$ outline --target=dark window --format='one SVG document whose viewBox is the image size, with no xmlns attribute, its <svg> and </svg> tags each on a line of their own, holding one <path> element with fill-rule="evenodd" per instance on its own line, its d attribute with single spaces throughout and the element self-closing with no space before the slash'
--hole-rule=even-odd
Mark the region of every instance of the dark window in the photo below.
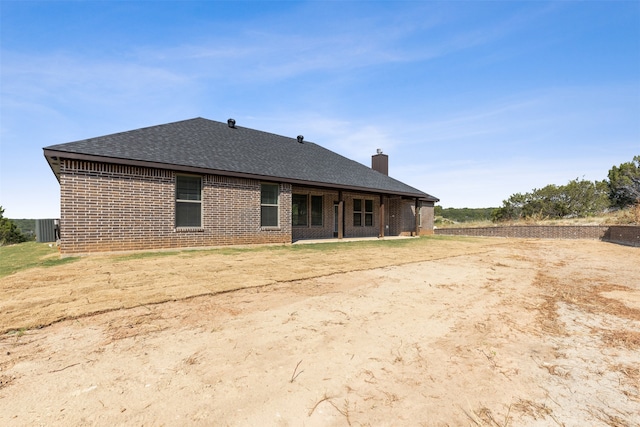
<svg viewBox="0 0 640 427">
<path fill-rule="evenodd" d="M 323 226 L 323 196 L 311 196 L 311 226 Z"/>
<path fill-rule="evenodd" d="M 353 202 L 353 220 L 354 226 L 362 226 L 362 200 L 360 199 L 354 199 Z"/>
<path fill-rule="evenodd" d="M 261 227 L 278 227 L 278 198 L 279 188 L 278 184 L 261 184 Z"/>
<path fill-rule="evenodd" d="M 353 213 L 354 217 L 353 224 L 355 226 L 373 226 L 373 200 L 364 200 L 364 207 L 363 204 L 363 199 L 353 199 Z M 364 216 L 364 222 L 362 221 Z"/>
<path fill-rule="evenodd" d="M 202 215 L 202 177 L 182 176 L 178 175 L 176 178 L 176 198 L 175 221 L 176 227 L 202 227 L 201 219 Z"/>
<path fill-rule="evenodd" d="M 292 197 L 292 226 L 306 226 L 307 224 L 308 211 L 307 208 L 307 195 L 293 194 Z"/>
<path fill-rule="evenodd" d="M 365 200 L 365 226 L 373 226 L 373 201 L 371 200 Z"/>
</svg>

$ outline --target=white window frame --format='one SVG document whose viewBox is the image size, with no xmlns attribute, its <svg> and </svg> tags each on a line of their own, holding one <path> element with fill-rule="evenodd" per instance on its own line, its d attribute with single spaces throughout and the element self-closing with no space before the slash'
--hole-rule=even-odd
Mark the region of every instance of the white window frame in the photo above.
<svg viewBox="0 0 640 427">
<path fill-rule="evenodd" d="M 260 186 L 261 191 L 260 192 L 260 225 L 262 229 L 276 229 L 280 228 L 280 185 L 275 183 L 271 183 L 263 182 Z M 262 191 L 264 186 L 273 186 L 277 188 L 277 200 L 276 204 L 262 203 Z M 277 207 L 276 220 L 276 225 L 263 225 L 263 221 L 262 210 L 263 207 Z"/>
<path fill-rule="evenodd" d="M 196 175 L 181 174 L 177 174 L 175 178 L 175 190 L 174 221 L 174 225 L 177 230 L 192 229 L 202 229 L 203 225 L 203 180 L 202 176 Z M 178 226 L 178 203 L 196 203 L 200 205 L 200 224 L 191 226 Z M 200 193 L 199 200 L 195 200 L 181 199 L 178 198 L 178 179 L 182 177 L 191 178 L 196 178 L 200 180 Z"/>
</svg>

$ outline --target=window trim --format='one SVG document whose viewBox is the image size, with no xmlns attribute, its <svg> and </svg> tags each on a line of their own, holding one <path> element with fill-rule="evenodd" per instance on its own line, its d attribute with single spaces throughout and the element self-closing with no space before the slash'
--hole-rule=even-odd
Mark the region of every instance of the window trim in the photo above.
<svg viewBox="0 0 640 427">
<path fill-rule="evenodd" d="M 363 226 L 362 207 L 362 199 L 355 199 L 354 197 L 353 202 L 353 226 L 355 227 L 359 227 Z M 360 206 L 358 210 L 356 210 L 356 201 L 358 201 Z M 356 218 L 359 218 L 359 221 L 356 221 Z M 360 222 L 357 225 L 356 222 Z"/>
<path fill-rule="evenodd" d="M 373 227 L 374 225 L 374 214 L 373 216 L 374 208 L 374 204 L 372 199 L 364 199 L 364 220 L 365 218 L 364 225 L 366 227 Z M 367 210 L 367 202 L 370 202 L 371 207 L 371 211 Z M 370 217 L 370 224 L 367 224 L 367 219 L 369 219 Z"/>
<path fill-rule="evenodd" d="M 280 184 L 276 183 L 266 182 L 261 182 L 260 185 L 260 228 L 264 230 L 267 229 L 280 229 Z M 272 204 L 262 203 L 262 192 L 264 186 L 273 186 L 277 188 L 276 196 L 277 198 L 277 204 Z M 276 218 L 276 225 L 263 225 L 263 221 L 262 210 L 263 207 L 274 207 L 274 205 L 277 209 Z"/>
<path fill-rule="evenodd" d="M 358 198 L 353 198 L 353 227 L 375 227 L 374 218 L 374 199 Z M 360 209 L 356 211 L 356 201 L 359 201 L 360 205 Z M 370 202 L 371 210 L 367 210 L 367 202 Z M 356 225 L 356 218 L 359 217 L 360 224 Z M 367 218 L 370 218 L 371 223 L 369 226 L 367 223 Z"/>
<path fill-rule="evenodd" d="M 177 231 L 199 231 L 203 230 L 203 216 L 204 218 L 203 205 L 204 181 L 201 175 L 180 174 L 176 174 L 174 182 L 175 186 L 174 190 L 174 229 Z M 199 225 L 183 226 L 178 225 L 178 203 L 191 203 L 200 205 L 200 212 Z M 200 192 L 198 200 L 180 199 L 178 197 L 178 180 L 180 177 L 193 178 L 198 178 L 200 181 Z"/>
</svg>

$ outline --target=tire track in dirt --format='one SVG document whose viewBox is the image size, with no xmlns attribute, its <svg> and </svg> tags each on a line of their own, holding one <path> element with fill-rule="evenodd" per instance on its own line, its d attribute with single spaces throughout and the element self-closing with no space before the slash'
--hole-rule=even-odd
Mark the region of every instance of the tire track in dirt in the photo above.
<svg viewBox="0 0 640 427">
<path fill-rule="evenodd" d="M 468 242 L 438 241 L 439 247 L 432 246 L 424 239 L 416 239 L 414 245 L 400 250 L 387 250 L 373 246 L 367 248 L 368 256 L 356 262 L 350 259 L 351 254 L 357 254 L 360 249 L 346 245 L 344 250 L 335 250 L 328 253 L 318 252 L 308 248 L 270 251 L 240 252 L 232 256 L 209 251 L 193 252 L 179 252 L 171 256 L 162 253 L 157 257 L 120 261 L 121 255 L 81 259 L 78 263 L 45 269 L 34 269 L 17 273 L 0 279 L 0 288 L 7 296 L 0 301 L 0 334 L 22 330 L 46 327 L 61 321 L 77 319 L 118 310 L 218 295 L 247 288 L 265 288 L 279 284 L 386 266 L 400 266 L 422 261 L 442 259 L 489 251 L 503 242 L 472 239 Z M 305 268 L 290 268 L 291 264 Z"/>
</svg>

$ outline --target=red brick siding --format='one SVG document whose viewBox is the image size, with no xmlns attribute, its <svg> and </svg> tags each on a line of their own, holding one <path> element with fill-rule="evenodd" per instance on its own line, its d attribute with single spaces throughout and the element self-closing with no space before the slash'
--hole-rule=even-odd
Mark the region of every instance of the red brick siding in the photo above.
<svg viewBox="0 0 640 427">
<path fill-rule="evenodd" d="M 344 203 L 344 237 L 378 237 L 380 230 L 380 196 L 375 194 L 351 192 L 344 191 L 342 196 Z M 338 203 L 339 193 L 335 191 L 316 189 L 305 187 L 293 186 L 292 194 L 322 195 L 324 215 L 322 227 L 306 225 L 292 227 L 293 240 L 307 239 L 330 238 L 334 236 L 334 215 L 333 206 Z M 384 196 L 383 200 L 385 204 L 385 236 L 409 235 L 415 231 L 415 204 L 414 200 L 409 200 Z M 353 199 L 372 200 L 373 204 L 373 226 L 355 226 L 353 219 Z M 425 205 L 421 209 L 421 233 L 432 234 L 433 228 L 433 205 Z"/>
<path fill-rule="evenodd" d="M 260 224 L 260 181 L 209 175 L 203 176 L 203 204 L 202 229 L 175 229 L 175 171 L 67 160 L 62 160 L 60 178 L 61 194 L 61 250 L 63 254 L 169 248 L 200 247 L 238 244 L 291 243 L 291 185 L 280 183 L 280 226 L 276 229 L 261 229 Z"/>
<path fill-rule="evenodd" d="M 619 226 L 610 226 L 604 235 L 603 240 L 611 242 L 620 244 L 633 246 L 640 247 L 640 226 L 628 226 L 623 225 Z"/>
<path fill-rule="evenodd" d="M 60 176 L 61 196 L 61 253 L 66 254 L 152 249 L 218 246 L 223 245 L 271 243 L 287 243 L 297 239 L 329 238 L 334 236 L 334 204 L 339 201 L 338 191 L 280 184 L 279 215 L 280 225 L 275 229 L 260 228 L 260 181 L 212 175 L 203 175 L 202 227 L 195 229 L 175 229 L 175 171 L 70 160 L 62 160 Z M 377 237 L 379 233 L 380 195 L 344 191 L 344 237 Z M 291 227 L 291 197 L 292 193 L 323 196 L 323 226 Z M 398 235 L 413 232 L 415 225 L 413 201 L 385 197 L 385 235 Z M 373 200 L 373 226 L 353 226 L 353 203 L 354 199 Z M 421 227 L 432 229 L 433 206 L 422 209 Z"/>
<path fill-rule="evenodd" d="M 344 210 L 344 237 L 375 237 L 379 236 L 380 202 L 380 196 L 368 193 L 343 192 Z M 294 194 L 323 195 L 323 208 L 324 214 L 322 227 L 312 226 L 296 226 L 292 228 L 293 240 L 327 238 L 334 237 L 334 205 L 340 200 L 338 191 L 325 190 L 294 186 L 292 191 Z M 398 203 L 400 199 L 390 199 L 384 196 L 385 210 L 385 226 L 390 225 L 385 230 L 385 235 L 399 235 L 401 226 L 393 227 L 392 222 L 402 223 L 401 208 L 412 210 L 406 203 Z M 353 199 L 372 200 L 373 204 L 373 226 L 354 226 L 353 215 Z M 415 220 L 410 211 L 412 225 Z M 364 209 L 363 211 L 363 224 L 364 222 Z"/>
<path fill-rule="evenodd" d="M 599 239 L 605 241 L 627 245 L 640 247 L 640 226 L 628 226 L 622 225 L 620 226 L 507 226 L 464 228 L 450 228 L 436 229 L 434 234 L 443 235 L 455 235 L 501 237 L 528 238 L 585 239 Z"/>
<path fill-rule="evenodd" d="M 601 239 L 609 227 L 607 226 L 497 226 L 495 227 L 459 228 L 444 228 L 435 230 L 435 234 L 442 235 L 456 235 L 477 236 L 500 237 L 529 238 L 547 238 L 570 239 Z"/>
<path fill-rule="evenodd" d="M 402 213 L 402 200 L 398 198 L 389 198 L 386 209 L 388 217 L 387 222 L 388 220 L 389 229 L 384 231 L 388 231 L 388 235 L 397 236 L 401 234 L 403 229 L 401 211 Z"/>
<path fill-rule="evenodd" d="M 411 235 L 415 233 L 415 201 L 413 200 L 394 198 L 389 201 L 389 209 L 390 215 L 388 219 L 389 228 L 388 235 Z M 420 208 L 419 229 L 419 235 L 425 235 L 433 234 L 434 214 L 434 202 L 423 202 Z"/>
<path fill-rule="evenodd" d="M 401 218 L 402 216 L 401 233 L 403 235 L 411 235 L 415 232 L 416 228 L 415 211 L 415 201 L 411 200 L 401 200 Z"/>
<path fill-rule="evenodd" d="M 423 202 L 420 211 L 420 229 L 419 231 L 420 235 L 432 235 L 434 231 L 434 202 Z"/>
<path fill-rule="evenodd" d="M 347 192 L 343 192 L 343 197 L 345 209 L 344 216 L 344 237 L 376 237 L 379 235 L 380 205 L 380 197 L 377 195 L 363 193 Z M 354 206 L 353 199 L 362 199 L 362 226 L 354 226 Z M 364 200 L 373 200 L 373 219 L 372 226 L 364 226 L 365 220 L 365 204 Z"/>
<path fill-rule="evenodd" d="M 323 226 L 311 226 L 309 217 L 308 226 L 292 226 L 292 240 L 332 238 L 334 235 L 334 205 L 338 200 L 338 192 L 336 191 L 317 189 L 306 187 L 293 186 L 292 190 L 292 194 L 300 194 L 318 196 L 323 196 Z M 311 210 L 310 197 L 308 201 L 309 205 L 307 209 Z"/>
</svg>

